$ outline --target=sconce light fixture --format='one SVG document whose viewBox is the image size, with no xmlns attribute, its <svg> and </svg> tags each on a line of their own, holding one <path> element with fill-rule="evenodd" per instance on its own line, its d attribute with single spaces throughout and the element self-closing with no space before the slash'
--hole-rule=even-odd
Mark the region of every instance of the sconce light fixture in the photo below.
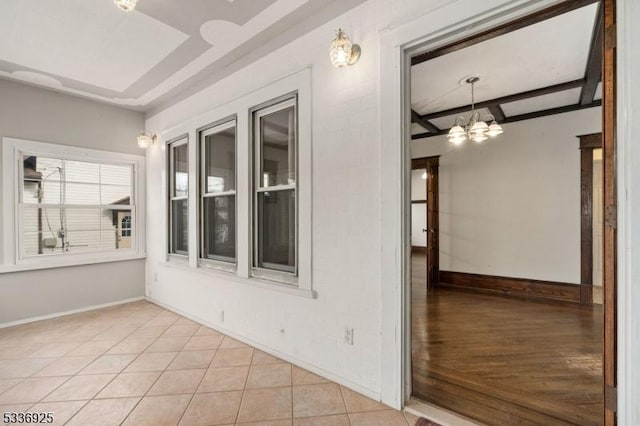
<svg viewBox="0 0 640 426">
<path fill-rule="evenodd" d="M 361 55 L 361 47 L 357 44 L 353 44 L 341 28 L 336 31 L 336 36 L 332 42 L 330 48 L 330 58 L 334 67 L 339 68 L 349 65 L 354 65 L 359 59 Z"/>
<path fill-rule="evenodd" d="M 145 149 L 147 148 L 154 143 L 156 139 L 156 135 L 154 134 L 150 134 L 143 131 L 137 138 L 137 143 L 140 149 Z"/>
<path fill-rule="evenodd" d="M 117 7 L 126 12 L 130 12 L 134 10 L 136 6 L 136 4 L 138 0 L 114 0 L 114 2 L 117 6 Z"/>
</svg>

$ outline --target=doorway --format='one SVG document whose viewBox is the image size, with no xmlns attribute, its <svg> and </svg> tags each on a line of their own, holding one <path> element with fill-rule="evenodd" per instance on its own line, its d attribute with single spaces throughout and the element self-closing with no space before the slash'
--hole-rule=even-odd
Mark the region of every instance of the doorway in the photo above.
<svg viewBox="0 0 640 426">
<path fill-rule="evenodd" d="M 116 242 L 117 248 L 131 248 L 132 225 L 131 220 L 131 213 L 127 211 L 118 211 L 117 216 L 117 229 L 116 231 L 117 235 Z"/>
<path fill-rule="evenodd" d="M 594 261 L 599 251 L 593 248 L 593 241 L 602 237 L 602 254 L 603 308 L 587 304 L 579 262 L 577 278 L 568 282 L 518 276 L 450 270 L 439 271 L 432 281 L 426 278 L 425 284 L 433 282 L 436 294 L 426 293 L 423 312 L 426 319 L 422 330 L 427 339 L 428 363 L 412 357 L 412 372 L 422 369 L 429 392 L 418 396 L 431 403 L 486 423 L 528 422 L 535 424 L 612 424 L 614 397 L 615 373 L 615 325 L 614 314 L 615 277 L 612 273 L 615 257 L 615 227 L 607 223 L 607 209 L 615 211 L 615 179 L 612 154 L 608 159 L 606 152 L 614 146 L 613 134 L 606 135 L 616 121 L 612 108 L 613 90 L 607 92 L 607 85 L 613 86 L 611 58 L 607 63 L 607 48 L 605 44 L 603 50 L 590 48 L 585 76 L 561 87 L 522 90 L 516 93 L 482 99 L 479 105 L 503 126 L 593 108 L 601 108 L 605 118 L 600 130 L 604 132 L 602 170 L 602 203 L 603 231 L 599 237 L 593 228 L 590 248 Z M 612 25 L 612 14 L 606 15 L 607 2 L 574 2 L 568 1 L 513 22 L 503 25 L 490 36 L 490 30 L 458 42 L 414 55 L 411 61 L 430 60 L 455 52 L 459 54 L 467 47 L 594 5 L 598 12 L 594 20 L 591 46 L 602 44 L 606 27 Z M 467 111 L 468 104 L 459 103 L 460 107 L 441 108 L 430 114 L 423 111 L 411 111 L 413 126 L 422 127 L 421 138 L 444 136 L 455 121 L 448 125 L 441 123 Z M 549 376 L 570 375 L 566 366 L 571 364 L 587 372 L 586 377 L 575 376 L 579 383 L 568 385 L 588 396 L 582 401 L 574 400 L 575 394 L 562 394 L 562 383 L 553 391 L 555 398 L 537 400 L 536 396 L 548 390 Z M 439 259 L 438 266 L 454 263 L 467 236 L 474 233 L 483 234 L 468 220 L 465 232 L 453 234 L 450 222 L 438 231 L 439 237 L 449 231 L 448 238 L 438 251 L 439 255 L 445 254 L 449 259 Z M 564 90 L 580 92 L 578 102 L 528 111 L 521 108 L 535 96 L 548 97 Z M 446 220 L 462 222 L 469 218 L 453 210 L 452 181 L 461 177 L 452 173 L 452 162 L 447 159 L 439 165 L 450 170 L 445 172 Z M 545 318 L 552 310 L 557 317 L 545 325 L 542 320 L 533 327 L 531 322 L 523 329 L 508 329 L 509 323 L 528 323 L 508 315 L 513 312 L 529 312 L 531 318 Z M 551 347 L 546 354 L 514 353 L 507 346 L 514 342 L 523 347 L 527 341 L 547 344 Z M 491 367 L 501 363 L 511 368 L 513 387 L 505 386 L 493 396 L 490 388 L 506 374 Z M 517 372 L 513 370 L 527 354 L 539 366 L 530 370 Z M 583 353 L 557 348 L 568 342 L 572 335 L 577 336 L 574 347 L 589 348 Z M 537 377 L 539 388 L 522 389 L 522 377 Z M 589 70 L 599 69 L 594 63 L 598 56 L 605 70 L 597 77 L 589 76 Z M 447 366 L 432 367 L 437 356 L 452 363 Z M 558 371 L 548 367 L 551 352 L 558 363 Z M 498 336 L 512 343 L 502 346 L 490 339 Z M 415 304 L 410 310 L 412 319 L 421 312 Z M 581 248 L 579 237 L 574 249 L 578 259 Z M 574 214 L 573 223 L 580 230 L 580 220 Z M 445 349 L 445 339 L 458 343 Z M 482 348 L 471 356 L 469 350 L 471 346 Z M 483 307 L 485 312 L 473 312 L 468 308 Z M 600 85 L 600 75 L 612 78 Z M 482 317 L 492 317 L 491 322 L 482 324 Z M 567 325 L 566 331 L 558 329 L 557 323 Z M 598 103 L 596 91 L 604 92 Z M 418 391 L 414 376 L 413 395 Z M 455 313 L 465 311 L 470 314 L 466 317 Z M 582 358 L 582 367 L 574 362 Z M 462 122 L 468 122 L 470 117 L 463 117 Z M 420 328 L 412 324 L 412 332 Z M 476 203 L 490 200 L 474 199 Z M 553 265 L 541 264 L 540 269 Z M 533 294 L 536 300 L 526 299 Z M 494 328 L 487 331 L 487 323 Z"/>
</svg>

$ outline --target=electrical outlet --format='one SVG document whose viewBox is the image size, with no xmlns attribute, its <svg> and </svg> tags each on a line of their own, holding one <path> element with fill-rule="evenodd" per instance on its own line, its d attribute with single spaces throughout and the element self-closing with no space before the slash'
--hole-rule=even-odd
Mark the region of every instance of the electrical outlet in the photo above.
<svg viewBox="0 0 640 426">
<path fill-rule="evenodd" d="M 354 329 L 350 327 L 346 327 L 344 333 L 344 343 L 349 345 L 353 345 L 354 343 Z"/>
<path fill-rule="evenodd" d="M 224 323 L 225 319 L 225 315 L 224 310 L 221 310 L 220 313 L 219 319 L 221 323 Z"/>
</svg>

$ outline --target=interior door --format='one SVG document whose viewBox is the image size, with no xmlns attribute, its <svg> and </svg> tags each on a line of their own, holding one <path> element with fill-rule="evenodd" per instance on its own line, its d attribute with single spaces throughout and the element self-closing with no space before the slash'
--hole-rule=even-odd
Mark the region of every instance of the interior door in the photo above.
<svg viewBox="0 0 640 426">
<path fill-rule="evenodd" d="M 117 248 L 131 248 L 131 235 L 132 231 L 131 222 L 131 213 L 127 211 L 128 212 L 118 212 L 117 217 Z"/>
<path fill-rule="evenodd" d="M 426 223 L 427 237 L 427 290 L 433 289 L 439 281 L 439 219 L 438 214 L 439 210 L 438 199 L 438 181 L 439 157 L 429 157 L 426 165 L 427 175 L 426 185 L 427 193 L 427 207 L 426 211 L 427 215 Z"/>
</svg>

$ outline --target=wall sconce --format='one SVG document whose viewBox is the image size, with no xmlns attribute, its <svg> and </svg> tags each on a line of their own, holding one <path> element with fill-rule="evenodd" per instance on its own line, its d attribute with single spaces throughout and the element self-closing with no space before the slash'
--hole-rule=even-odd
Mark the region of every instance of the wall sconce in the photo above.
<svg viewBox="0 0 640 426">
<path fill-rule="evenodd" d="M 156 135 L 154 134 L 150 134 L 143 131 L 137 138 L 137 143 L 139 147 L 139 148 L 144 149 L 148 148 L 151 145 L 156 141 Z"/>
<path fill-rule="evenodd" d="M 342 29 L 338 29 L 335 38 L 332 42 L 330 48 L 330 58 L 334 67 L 339 68 L 349 65 L 354 65 L 359 59 L 361 55 L 361 47 L 357 44 L 353 44 Z"/>
</svg>

